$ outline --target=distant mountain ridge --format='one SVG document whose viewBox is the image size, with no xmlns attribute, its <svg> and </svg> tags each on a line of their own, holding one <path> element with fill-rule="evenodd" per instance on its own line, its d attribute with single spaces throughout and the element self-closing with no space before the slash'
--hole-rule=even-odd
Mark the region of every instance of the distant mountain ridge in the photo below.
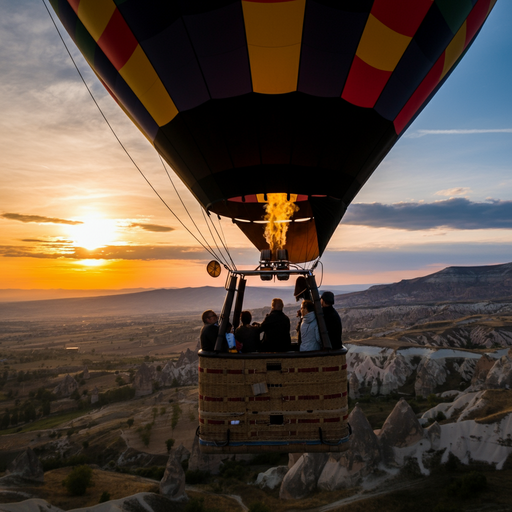
<svg viewBox="0 0 512 512">
<path fill-rule="evenodd" d="M 161 314 L 197 314 L 207 309 L 212 309 L 220 313 L 226 294 L 224 287 L 207 287 L 147 290 L 140 292 L 91 297 L 82 297 L 16 302 L 0 302 L 0 320 L 26 320 L 46 318 L 77 317 L 98 317 Z M 285 303 L 295 302 L 292 286 L 279 288 L 248 286 L 245 293 L 244 308 L 252 309 L 270 306 L 271 300 L 275 297 L 281 297 Z M 350 286 L 331 287 L 336 294 L 344 289 L 350 289 Z M 354 285 L 352 289 L 359 287 L 362 285 Z"/>
<path fill-rule="evenodd" d="M 393 284 L 372 286 L 368 290 L 336 296 L 336 308 L 346 308 L 362 306 L 383 306 L 431 302 L 493 300 L 508 298 L 512 298 L 512 262 L 498 265 L 471 267 L 448 267 L 438 272 L 423 277 L 405 280 Z"/>
<path fill-rule="evenodd" d="M 75 317 L 107 317 L 160 314 L 198 314 L 208 308 L 220 312 L 225 296 L 224 288 L 207 286 L 195 288 L 161 289 L 115 295 L 18 302 L 8 302 L 0 303 L 0 320 L 26 320 L 46 318 Z M 339 294 L 339 287 L 330 287 L 336 295 L 336 308 L 373 307 L 426 303 L 512 299 L 512 263 L 498 265 L 475 267 L 449 267 L 430 275 L 386 285 L 375 285 L 366 290 L 343 294 Z M 295 304 L 292 287 L 271 288 L 252 286 L 247 286 L 243 307 L 252 310 L 269 306 L 273 297 L 281 297 L 286 304 Z"/>
</svg>

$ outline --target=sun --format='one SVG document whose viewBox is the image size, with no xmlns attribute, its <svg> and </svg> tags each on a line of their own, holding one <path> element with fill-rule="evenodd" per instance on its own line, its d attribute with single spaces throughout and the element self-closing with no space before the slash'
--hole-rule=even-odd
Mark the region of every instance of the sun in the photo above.
<svg viewBox="0 0 512 512">
<path fill-rule="evenodd" d="M 117 234 L 117 226 L 115 221 L 102 218 L 92 218 L 84 220 L 82 224 L 78 224 L 70 227 L 70 238 L 72 239 L 74 247 L 80 247 L 91 251 L 110 244 L 116 240 Z"/>
</svg>

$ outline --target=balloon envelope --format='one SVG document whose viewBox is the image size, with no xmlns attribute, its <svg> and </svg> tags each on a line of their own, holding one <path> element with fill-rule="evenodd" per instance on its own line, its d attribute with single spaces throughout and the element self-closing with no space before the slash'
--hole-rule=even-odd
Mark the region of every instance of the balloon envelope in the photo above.
<svg viewBox="0 0 512 512">
<path fill-rule="evenodd" d="M 307 262 L 321 255 L 351 201 L 401 135 L 442 84 L 472 42 L 492 8 L 496 0 L 150 0 L 50 0 L 55 11 L 104 86 L 184 182 L 205 209 L 232 218 L 259 250 L 269 248 L 263 236 L 263 206 L 269 193 L 287 193 L 299 206 L 289 226 L 286 247 L 293 262 Z"/>
</svg>

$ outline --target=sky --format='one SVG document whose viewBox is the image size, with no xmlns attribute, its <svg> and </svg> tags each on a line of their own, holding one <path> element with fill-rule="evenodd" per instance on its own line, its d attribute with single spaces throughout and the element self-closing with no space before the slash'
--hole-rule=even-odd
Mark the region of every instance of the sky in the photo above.
<svg viewBox="0 0 512 512">
<path fill-rule="evenodd" d="M 204 267 L 211 258 L 159 200 L 113 136 L 78 75 L 41 0 L 0 0 L 0 289 L 113 289 L 224 285 L 225 272 L 216 280 L 208 276 Z M 325 285 L 389 283 L 430 274 L 449 266 L 493 265 L 512 261 L 512 30 L 512 0 L 498 0 L 479 36 L 450 77 L 380 165 L 349 208 L 323 256 L 317 272 Z M 100 107 L 135 162 L 187 227 L 193 227 L 164 170 L 156 152 L 103 89 L 57 20 L 72 54 Z M 230 221 L 225 219 L 217 223 L 239 268 L 255 268 L 259 254 Z M 180 196 L 202 231 L 207 233 L 198 204 L 170 170 Z"/>
</svg>

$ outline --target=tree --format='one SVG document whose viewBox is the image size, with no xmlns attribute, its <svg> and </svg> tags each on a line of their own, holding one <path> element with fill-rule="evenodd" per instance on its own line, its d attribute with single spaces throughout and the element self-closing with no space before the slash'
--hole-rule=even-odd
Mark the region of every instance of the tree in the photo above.
<svg viewBox="0 0 512 512">
<path fill-rule="evenodd" d="M 93 474 L 92 470 L 89 466 L 85 465 L 81 465 L 74 468 L 66 478 L 62 481 L 62 485 L 65 486 L 69 493 L 76 496 L 80 496 L 84 495 L 88 487 L 92 487 L 94 484 L 92 480 Z"/>
<path fill-rule="evenodd" d="M 27 404 L 23 411 L 24 419 L 25 422 L 34 421 L 36 418 L 36 410 L 33 404 L 29 403 L 30 404 Z"/>
<path fill-rule="evenodd" d="M 50 414 L 51 410 L 51 406 L 49 401 L 43 401 L 42 406 L 42 414 L 43 416 L 47 416 Z"/>
<path fill-rule="evenodd" d="M 14 426 L 18 424 L 18 411 L 19 410 L 15 409 L 12 414 L 11 419 L 10 421 L 12 426 Z"/>
<path fill-rule="evenodd" d="M 134 418 L 129 418 L 127 421 L 128 427 L 131 428 L 133 426 L 134 422 Z"/>
<path fill-rule="evenodd" d="M 7 409 L 2 417 L 1 424 L 1 428 L 5 429 L 9 427 L 10 419 L 10 414 Z"/>
<path fill-rule="evenodd" d="M 174 444 L 175 444 L 175 440 L 171 438 L 169 440 L 168 438 L 165 442 L 167 449 L 168 454 L 171 450 Z"/>
</svg>

